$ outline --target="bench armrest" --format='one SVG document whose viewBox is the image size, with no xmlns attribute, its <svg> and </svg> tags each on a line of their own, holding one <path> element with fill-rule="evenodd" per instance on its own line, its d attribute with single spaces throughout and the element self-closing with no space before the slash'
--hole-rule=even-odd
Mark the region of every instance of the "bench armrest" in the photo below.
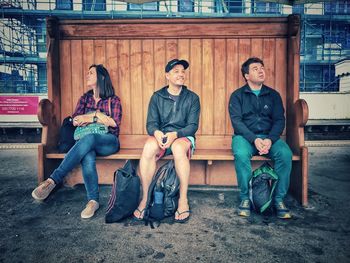
<svg viewBox="0 0 350 263">
<path fill-rule="evenodd" d="M 48 99 L 43 99 L 39 102 L 37 115 L 40 123 L 44 126 L 50 126 L 53 120 L 54 114 L 53 110 L 53 106 L 52 102 Z"/>
<path fill-rule="evenodd" d="M 54 106 L 52 102 L 48 99 L 43 99 L 39 102 L 37 115 L 39 121 L 42 125 L 43 126 L 42 131 L 42 135 L 41 142 L 44 146 L 48 146 L 50 148 L 56 148 L 57 141 L 59 132 L 59 128 L 57 124 L 57 119 L 54 112 Z"/>
<path fill-rule="evenodd" d="M 290 118 L 287 123 L 287 141 L 293 152 L 294 153 L 300 155 L 301 148 L 305 146 L 304 135 L 304 128 L 308 120 L 309 111 L 307 103 L 304 99 L 298 99 L 293 105 L 289 113 Z"/>
<path fill-rule="evenodd" d="M 304 128 L 308 120 L 309 112 L 308 106 L 306 101 L 303 99 L 298 99 L 294 104 L 294 109 L 296 116 L 296 122 L 298 126 Z"/>
</svg>

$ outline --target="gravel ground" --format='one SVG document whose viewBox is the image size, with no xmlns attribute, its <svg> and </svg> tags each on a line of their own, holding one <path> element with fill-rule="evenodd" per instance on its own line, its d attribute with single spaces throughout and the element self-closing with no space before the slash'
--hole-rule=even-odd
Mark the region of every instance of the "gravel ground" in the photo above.
<svg viewBox="0 0 350 263">
<path fill-rule="evenodd" d="M 111 186 L 101 186 L 100 190 L 102 207 L 93 219 L 83 221 L 79 215 L 85 204 L 85 190 L 82 185 L 72 188 L 61 188 L 44 202 L 33 201 L 30 193 L 36 185 L 37 162 L 36 149 L 10 149 L 0 150 L 0 201 L 0 262 L 218 262 L 350 262 L 350 252 L 348 248 L 350 239 L 350 176 L 350 146 L 345 147 L 310 147 L 309 204 L 308 208 L 302 208 L 292 197 L 288 196 L 286 202 L 294 215 L 293 219 L 285 221 L 273 217 L 263 217 L 254 213 L 248 220 L 238 217 L 235 210 L 238 204 L 238 192 L 236 188 L 225 188 L 213 190 L 191 189 L 189 195 L 192 214 L 190 221 L 185 225 L 174 224 L 170 218 L 154 229 L 139 223 L 135 223 L 128 219 L 118 224 L 104 224 L 104 215 Z M 224 200 L 218 197 L 220 192 L 224 195 Z"/>
</svg>

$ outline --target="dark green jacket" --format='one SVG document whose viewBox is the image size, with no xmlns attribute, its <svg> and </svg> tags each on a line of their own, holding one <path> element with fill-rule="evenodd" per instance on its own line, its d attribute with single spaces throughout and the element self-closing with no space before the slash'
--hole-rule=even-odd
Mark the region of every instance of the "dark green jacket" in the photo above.
<svg viewBox="0 0 350 263">
<path fill-rule="evenodd" d="M 185 86 L 183 86 L 177 103 L 169 97 L 169 93 L 167 91 L 168 86 L 166 86 L 155 92 L 152 96 L 149 103 L 146 128 L 149 135 L 154 135 L 155 130 L 159 130 L 164 133 L 176 131 L 179 138 L 189 136 L 194 136 L 198 128 L 200 111 L 200 103 L 198 95 L 191 91 Z"/>
<path fill-rule="evenodd" d="M 258 97 L 251 90 L 247 83 L 246 85 L 233 92 L 231 95 L 229 103 L 229 111 L 231 120 L 235 135 L 241 135 L 252 144 L 257 137 L 257 135 L 267 135 L 267 138 L 271 139 L 273 143 L 279 139 L 285 127 L 285 121 L 284 110 L 282 100 L 278 92 L 270 87 L 263 85 Z"/>
</svg>

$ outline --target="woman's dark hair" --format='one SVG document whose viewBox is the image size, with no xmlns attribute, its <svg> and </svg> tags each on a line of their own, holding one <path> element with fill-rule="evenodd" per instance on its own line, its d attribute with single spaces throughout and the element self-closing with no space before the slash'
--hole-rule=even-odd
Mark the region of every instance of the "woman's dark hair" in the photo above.
<svg viewBox="0 0 350 263">
<path fill-rule="evenodd" d="M 113 87 L 110 76 L 106 68 L 101 64 L 97 65 L 94 64 L 89 67 L 90 70 L 93 66 L 94 67 L 96 68 L 97 78 L 97 86 L 99 94 L 99 96 L 101 99 L 105 99 L 111 97 L 115 95 L 114 87 Z"/>
<path fill-rule="evenodd" d="M 255 63 L 260 63 L 263 67 L 264 65 L 263 60 L 262 60 L 259 58 L 255 57 L 251 57 L 242 64 L 241 71 L 243 77 L 246 81 L 245 74 L 249 74 L 249 68 L 250 64 Z"/>
</svg>

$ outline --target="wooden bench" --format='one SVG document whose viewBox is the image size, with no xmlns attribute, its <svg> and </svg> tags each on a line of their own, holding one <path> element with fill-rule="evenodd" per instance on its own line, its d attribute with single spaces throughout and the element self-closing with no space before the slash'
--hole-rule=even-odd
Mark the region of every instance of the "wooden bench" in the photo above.
<svg viewBox="0 0 350 263">
<path fill-rule="evenodd" d="M 48 98 L 39 103 L 38 119 L 43 126 L 42 140 L 38 150 L 38 182 L 46 179 L 65 157 L 57 152 L 58 131 L 62 120 L 73 112 L 77 101 L 86 89 L 86 72 L 90 64 L 104 64 L 109 71 L 117 93 L 121 100 L 123 108 L 123 116 L 120 135 L 121 149 L 119 153 L 106 157 L 97 157 L 97 166 L 100 184 L 112 183 L 113 172 L 124 164 L 126 159 L 139 159 L 147 136 L 145 126 L 147 110 L 150 97 L 154 92 L 166 84 L 164 69 L 166 62 L 173 58 L 183 58 L 190 62 L 187 77 L 186 85 L 200 96 L 201 104 L 201 113 L 199 129 L 197 133 L 197 148 L 191 162 L 190 185 L 237 185 L 236 177 L 231 148 L 231 139 L 233 132 L 228 112 L 228 102 L 231 92 L 245 84 L 240 72 L 241 64 L 250 56 L 258 56 L 264 60 L 267 73 L 266 84 L 277 89 L 280 93 L 286 110 L 286 128 L 282 136 L 289 144 L 293 152 L 293 169 L 291 177 L 291 191 L 303 206 L 307 204 L 308 153 L 304 143 L 304 127 L 308 118 L 308 108 L 304 100 L 299 99 L 299 18 L 295 16 L 275 18 L 189 19 L 95 20 L 59 20 L 52 18 L 47 19 L 48 67 Z M 71 185 L 83 182 L 80 167 L 76 167 L 66 179 L 66 184 Z M 252 161 L 254 169 L 267 159 L 260 156 L 253 156 Z"/>
</svg>

